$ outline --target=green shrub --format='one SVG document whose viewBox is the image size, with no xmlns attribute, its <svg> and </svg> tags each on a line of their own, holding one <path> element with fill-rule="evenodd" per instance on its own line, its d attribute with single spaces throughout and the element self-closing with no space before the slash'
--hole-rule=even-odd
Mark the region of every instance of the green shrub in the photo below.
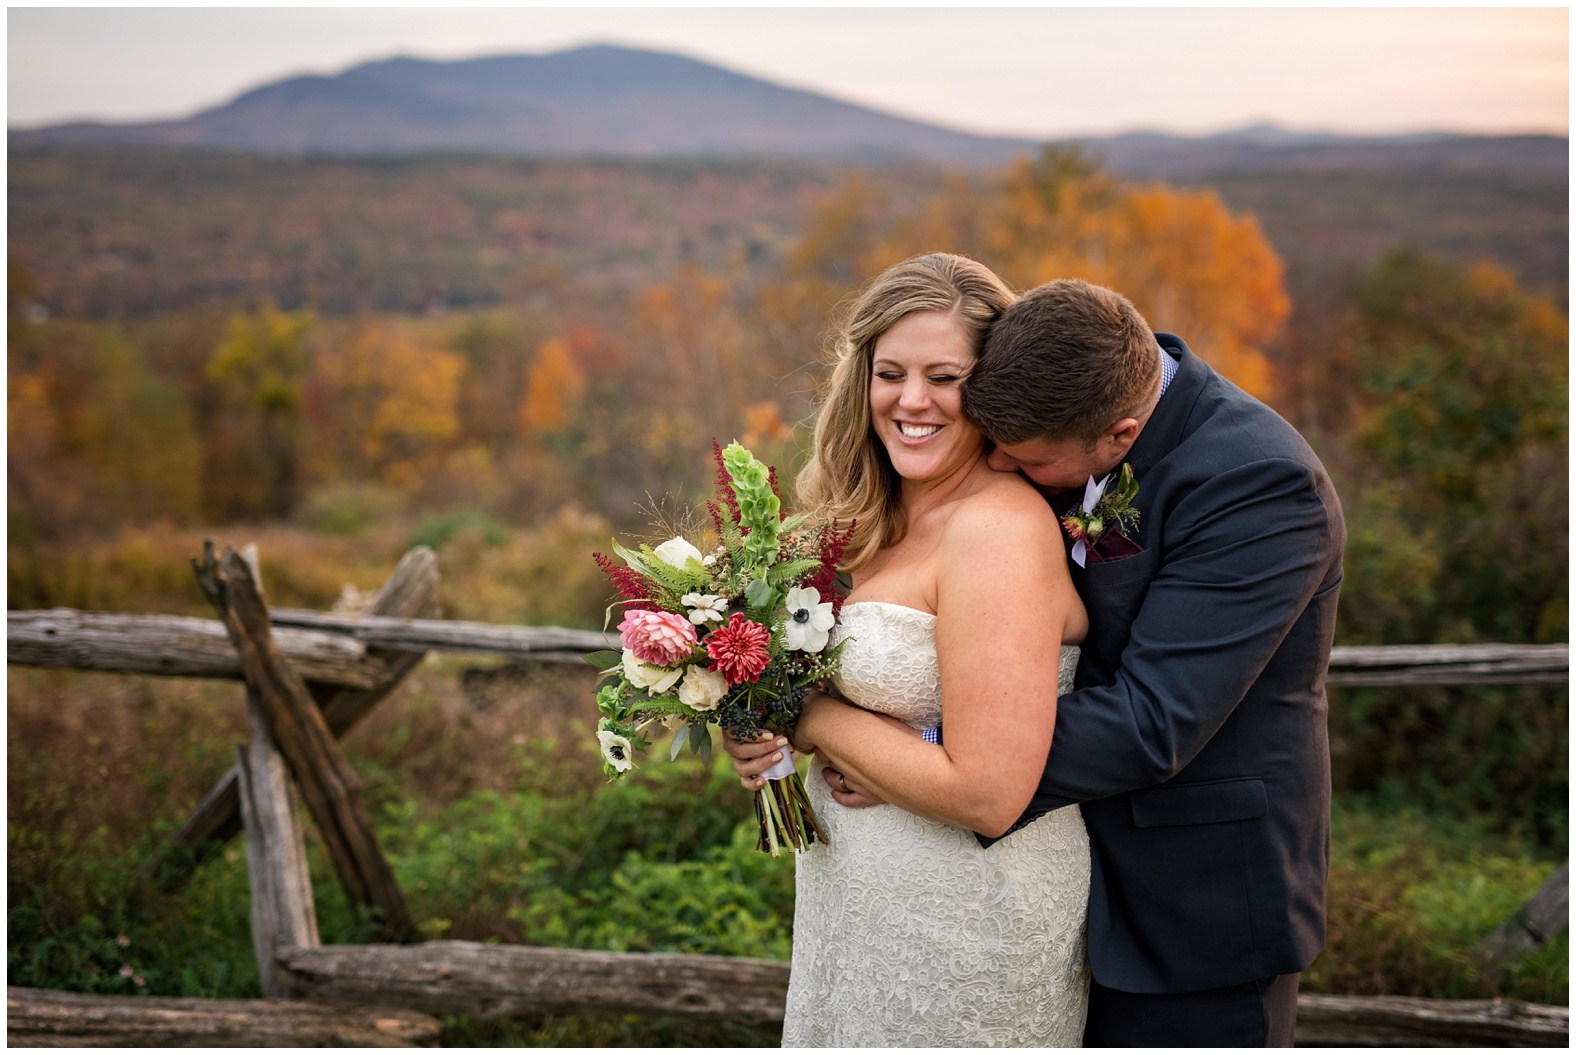
<svg viewBox="0 0 1576 1055">
<path fill-rule="evenodd" d="M 1414 804 L 1442 816 L 1469 816 L 1509 834 L 1525 837 L 1557 855 L 1568 846 L 1569 750 L 1568 688 L 1560 685 L 1487 685 L 1479 686 L 1419 686 L 1400 688 L 1341 688 L 1331 691 L 1330 731 L 1336 791 L 1361 793 L 1398 807 Z"/>
<path fill-rule="evenodd" d="M 1328 931 L 1325 951 L 1303 978 L 1307 990 L 1348 994 L 1391 994 L 1453 999 L 1482 999 L 1504 995 L 1544 1004 L 1568 1004 L 1568 932 L 1499 978 L 1472 955 L 1475 945 L 1522 905 L 1557 868 L 1564 856 L 1534 851 L 1520 838 L 1493 833 L 1479 822 L 1379 802 L 1369 796 L 1338 796 L 1333 814 L 1333 853 L 1328 898 Z"/>
<path fill-rule="evenodd" d="M 300 517 L 304 524 L 314 530 L 334 535 L 352 535 L 361 533 L 376 523 L 388 519 L 398 512 L 401 504 L 399 495 L 394 489 L 374 483 L 353 481 L 319 486 L 309 492 L 303 504 Z"/>
<path fill-rule="evenodd" d="M 437 514 L 423 519 L 407 540 L 407 546 L 425 545 L 435 550 L 441 550 L 458 536 L 469 533 L 477 535 L 487 548 L 503 546 L 509 540 L 509 528 L 483 512 L 461 509 Z"/>
</svg>

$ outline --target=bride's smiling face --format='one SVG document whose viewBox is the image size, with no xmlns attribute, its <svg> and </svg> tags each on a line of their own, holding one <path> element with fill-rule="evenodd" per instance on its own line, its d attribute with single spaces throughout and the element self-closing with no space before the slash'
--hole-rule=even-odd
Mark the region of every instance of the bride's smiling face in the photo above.
<svg viewBox="0 0 1576 1055">
<path fill-rule="evenodd" d="M 984 444 L 982 433 L 962 416 L 960 384 L 976 360 L 970 336 L 951 312 L 921 311 L 905 316 L 877 339 L 874 350 L 870 388 L 871 422 L 897 473 L 906 480 L 923 481 L 941 478 L 980 455 Z"/>
</svg>

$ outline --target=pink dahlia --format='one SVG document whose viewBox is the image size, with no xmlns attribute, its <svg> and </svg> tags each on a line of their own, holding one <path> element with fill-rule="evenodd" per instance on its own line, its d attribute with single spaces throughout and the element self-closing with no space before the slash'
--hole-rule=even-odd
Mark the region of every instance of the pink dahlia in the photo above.
<svg viewBox="0 0 1576 1055">
<path fill-rule="evenodd" d="M 687 658 L 692 654 L 698 640 L 694 629 L 686 617 L 676 613 L 635 609 L 627 612 L 619 628 L 623 645 L 632 651 L 640 661 L 662 667 L 670 667 Z"/>
<path fill-rule="evenodd" d="M 713 662 L 711 669 L 724 675 L 730 687 L 743 682 L 756 680 L 769 664 L 769 631 L 735 611 L 730 617 L 727 624 L 712 631 L 707 640 L 706 649 Z"/>
</svg>

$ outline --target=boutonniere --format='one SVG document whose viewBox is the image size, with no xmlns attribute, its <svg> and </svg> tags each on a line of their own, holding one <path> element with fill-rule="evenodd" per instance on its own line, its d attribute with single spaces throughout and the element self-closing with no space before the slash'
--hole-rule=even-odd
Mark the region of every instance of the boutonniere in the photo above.
<svg viewBox="0 0 1576 1055">
<path fill-rule="evenodd" d="M 1090 558 L 1099 563 L 1103 559 L 1129 555 L 1140 551 L 1130 536 L 1138 527 L 1139 513 L 1132 504 L 1139 489 L 1130 464 L 1124 463 L 1116 477 L 1116 483 L 1108 491 L 1107 486 L 1113 476 L 1109 474 L 1098 482 L 1091 476 L 1087 483 L 1082 503 L 1060 518 L 1064 529 L 1074 541 L 1071 557 L 1082 568 Z M 1117 539 L 1126 544 L 1115 547 L 1123 552 L 1105 554 L 1097 550 L 1103 538 L 1107 541 L 1107 549 Z"/>
</svg>

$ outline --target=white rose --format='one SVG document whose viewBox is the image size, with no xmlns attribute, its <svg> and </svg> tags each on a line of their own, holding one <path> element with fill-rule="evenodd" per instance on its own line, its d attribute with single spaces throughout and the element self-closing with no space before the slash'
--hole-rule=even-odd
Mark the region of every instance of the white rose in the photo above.
<svg viewBox="0 0 1576 1055">
<path fill-rule="evenodd" d="M 686 669 L 678 693 L 681 702 L 697 711 L 709 711 L 715 709 L 726 694 L 728 686 L 723 674 L 705 669 L 698 664 L 693 664 Z"/>
<path fill-rule="evenodd" d="M 820 602 L 820 595 L 815 588 L 795 588 L 789 590 L 786 599 L 788 614 L 784 627 L 786 642 L 789 649 L 810 652 L 819 652 L 828 644 L 829 631 L 835 622 L 832 602 Z"/>
<path fill-rule="evenodd" d="M 683 669 L 671 670 L 642 662 L 631 649 L 624 649 L 622 655 L 622 663 L 624 674 L 628 681 L 637 687 L 658 694 L 668 691 L 683 675 Z"/>
<path fill-rule="evenodd" d="M 654 554 L 661 561 L 677 569 L 684 569 L 688 560 L 703 561 L 703 555 L 698 549 L 682 537 L 677 536 L 654 548 Z"/>
</svg>

